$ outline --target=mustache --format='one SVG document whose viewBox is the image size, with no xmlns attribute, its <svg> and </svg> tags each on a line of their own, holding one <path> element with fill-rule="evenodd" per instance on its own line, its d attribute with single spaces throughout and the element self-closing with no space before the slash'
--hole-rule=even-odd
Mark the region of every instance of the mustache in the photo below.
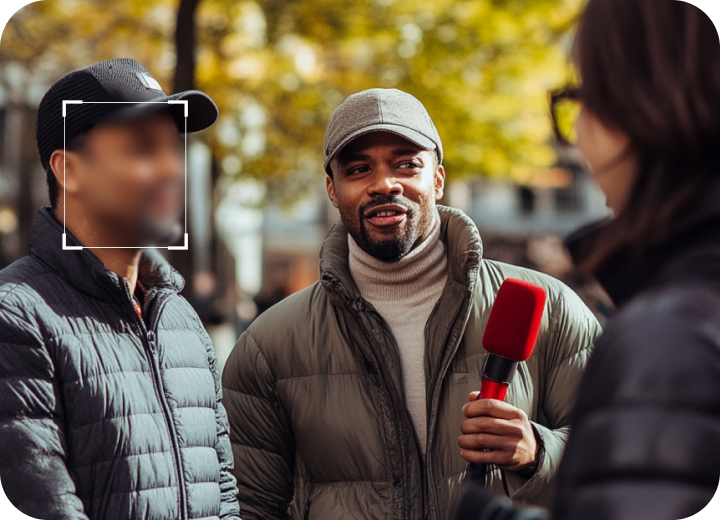
<svg viewBox="0 0 720 520">
<path fill-rule="evenodd" d="M 373 198 L 372 200 L 363 204 L 359 208 L 359 213 L 362 218 L 365 215 L 367 211 L 375 207 L 390 204 L 396 205 L 402 207 L 410 214 L 416 206 L 414 202 L 407 198 L 402 196 L 382 195 Z"/>
</svg>

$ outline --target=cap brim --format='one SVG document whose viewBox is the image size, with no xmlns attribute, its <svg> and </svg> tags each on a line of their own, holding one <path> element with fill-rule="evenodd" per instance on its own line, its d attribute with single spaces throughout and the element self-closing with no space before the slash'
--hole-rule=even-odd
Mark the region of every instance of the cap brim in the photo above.
<svg viewBox="0 0 720 520">
<path fill-rule="evenodd" d="M 154 99 L 149 102 L 140 102 L 128 105 L 112 112 L 105 117 L 102 121 L 131 121 L 141 119 L 152 114 L 168 111 L 174 116 L 181 132 L 185 132 L 185 112 L 183 104 L 172 104 L 167 101 L 187 101 L 188 106 L 187 125 L 187 132 L 192 133 L 204 130 L 212 126 L 217 120 L 219 116 L 219 110 L 211 98 L 202 92 L 198 91 L 187 91 L 169 96 L 165 96 Z"/>
<path fill-rule="evenodd" d="M 352 141 L 361 136 L 375 132 L 387 132 L 395 134 L 427 150 L 434 150 L 438 148 L 433 141 L 424 135 L 417 131 L 407 127 L 399 125 L 384 123 L 377 124 L 368 126 L 358 130 L 345 137 L 335 149 L 327 158 L 325 162 L 324 168 L 327 174 L 331 175 L 330 167 L 330 162 L 337 156 L 340 151 Z"/>
</svg>

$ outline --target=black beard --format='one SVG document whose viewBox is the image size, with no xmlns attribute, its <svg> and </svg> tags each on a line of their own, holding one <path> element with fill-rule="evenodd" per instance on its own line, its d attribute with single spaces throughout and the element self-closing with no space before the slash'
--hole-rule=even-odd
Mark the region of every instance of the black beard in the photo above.
<svg viewBox="0 0 720 520">
<path fill-rule="evenodd" d="M 167 222 L 163 223 L 155 221 L 152 218 L 146 217 L 142 219 L 141 232 L 142 239 L 144 247 L 155 246 L 161 246 L 170 245 L 177 241 L 183 234 L 183 229 L 180 223 L 176 221 Z"/>
<path fill-rule="evenodd" d="M 162 246 L 171 245 L 179 239 L 183 232 L 183 227 L 179 224 L 180 215 L 160 217 L 153 215 L 149 208 L 152 197 L 156 191 L 161 189 L 165 186 L 177 186 L 179 181 L 165 181 L 155 186 L 152 190 L 148 191 L 140 214 L 140 226 L 139 230 L 142 242 L 145 247 L 152 246 Z"/>
<path fill-rule="evenodd" d="M 406 256 L 414 247 L 418 243 L 421 233 L 427 231 L 431 222 L 433 207 L 430 212 L 425 212 L 422 206 L 404 197 L 388 196 L 379 196 L 370 202 L 359 207 L 357 215 L 350 216 L 351 212 L 341 210 L 341 217 L 348 231 L 360 248 L 368 254 L 379 260 L 386 262 L 396 262 Z M 407 208 L 407 222 L 405 231 L 401 235 L 381 240 L 376 240 L 370 237 L 364 215 L 368 209 L 385 204 L 394 204 Z"/>
<path fill-rule="evenodd" d="M 415 243 L 415 234 L 410 227 L 410 217 L 408 213 L 408 227 L 407 231 L 398 237 L 380 241 L 374 241 L 368 236 L 364 221 L 361 221 L 360 237 L 353 237 L 358 245 L 368 254 L 379 260 L 386 262 L 394 262 L 398 261 L 407 255 L 411 250 Z"/>
</svg>

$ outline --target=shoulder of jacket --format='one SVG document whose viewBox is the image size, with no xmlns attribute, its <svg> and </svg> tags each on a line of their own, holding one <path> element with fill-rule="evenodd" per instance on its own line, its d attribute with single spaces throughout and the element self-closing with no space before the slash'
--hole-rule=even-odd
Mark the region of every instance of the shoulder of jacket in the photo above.
<svg viewBox="0 0 720 520">
<path fill-rule="evenodd" d="M 491 260 L 483 260 L 484 269 L 486 270 L 485 279 L 494 280 L 493 289 L 496 293 L 503 280 L 511 277 L 533 283 L 545 289 L 547 293 L 546 311 L 548 314 L 547 329 L 541 330 L 541 334 L 562 335 L 571 332 L 585 338 L 582 342 L 574 344 L 577 349 L 584 350 L 591 347 L 594 339 L 602 333 L 602 329 L 596 317 L 576 292 L 562 281 L 551 276 L 531 269 Z M 570 349 L 564 354 L 573 355 L 577 350 Z M 572 343 L 561 341 L 568 348 Z M 480 288 L 483 292 L 488 289 Z"/>
<path fill-rule="evenodd" d="M 42 301 L 42 296 L 32 282 L 41 277 L 56 275 L 40 262 L 31 256 L 25 256 L 0 271 L 0 307 L 20 305 L 26 306 L 32 304 L 33 301 Z"/>
<path fill-rule="evenodd" d="M 692 289 L 674 288 L 669 290 L 649 291 L 626 304 L 608 323 L 596 346 L 586 377 L 590 383 L 608 389 L 602 397 L 591 395 L 584 398 L 583 406 L 602 406 L 595 399 L 624 403 L 676 406 L 720 410 L 720 313 L 720 295 L 715 295 L 715 301 L 694 297 Z"/>
<path fill-rule="evenodd" d="M 303 330 L 308 327 L 312 318 L 324 312 L 320 307 L 331 304 L 329 296 L 319 282 L 315 283 L 285 298 L 268 309 L 255 319 L 247 331 L 256 343 L 264 343 L 264 339 L 279 335 L 284 336 L 290 331 Z"/>
<path fill-rule="evenodd" d="M 633 343 L 638 336 L 662 338 L 669 334 L 677 334 L 690 335 L 697 339 L 707 337 L 714 338 L 720 348 L 720 327 L 720 292 L 700 285 L 672 285 L 653 289 L 640 294 L 622 307 L 606 327 L 606 341 L 613 337 L 619 343 Z M 677 344 L 669 348 L 681 348 Z M 662 341 L 661 345 L 666 345 L 668 341 Z"/>
<path fill-rule="evenodd" d="M 186 325 L 191 325 L 193 330 L 212 348 L 212 341 L 200 317 L 195 309 L 189 301 L 183 295 L 171 290 L 168 299 L 170 306 L 165 307 L 165 312 L 170 311 L 183 320 Z"/>
<path fill-rule="evenodd" d="M 513 278 L 532 283 L 544 288 L 547 292 L 549 301 L 552 302 L 561 298 L 577 298 L 576 293 L 563 282 L 547 274 L 531 269 L 495 260 L 483 259 L 481 265 L 481 269 L 487 277 L 497 280 L 497 290 L 504 279 Z"/>
</svg>

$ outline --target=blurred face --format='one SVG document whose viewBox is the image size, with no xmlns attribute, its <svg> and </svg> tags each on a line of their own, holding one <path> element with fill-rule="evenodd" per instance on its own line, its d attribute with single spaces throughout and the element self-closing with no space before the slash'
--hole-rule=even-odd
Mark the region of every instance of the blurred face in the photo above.
<svg viewBox="0 0 720 520">
<path fill-rule="evenodd" d="M 632 151 L 629 138 L 621 131 L 608 128 L 589 110 L 583 106 L 576 122 L 577 144 L 586 159 L 595 180 L 606 196 L 608 205 L 616 215 L 620 214 L 626 205 L 635 181 L 638 166 L 636 157 Z"/>
<path fill-rule="evenodd" d="M 444 186 L 444 168 L 437 165 L 437 156 L 435 150 L 426 150 L 399 136 L 386 132 L 374 132 L 359 137 L 347 145 L 331 163 L 333 178 L 327 178 L 327 190 L 333 205 L 338 208 L 343 223 L 357 244 L 367 253 L 380 260 L 390 262 L 399 260 L 406 255 L 429 234 L 435 217 L 436 201 L 442 197 Z"/>
<path fill-rule="evenodd" d="M 180 220 L 184 175 L 184 148 L 175 121 L 169 113 L 161 113 L 133 122 L 100 124 L 89 132 L 80 152 L 67 152 L 72 174 L 66 182 L 66 188 L 74 197 L 67 202 L 67 210 L 74 203 L 80 204 L 88 221 L 97 222 L 103 231 L 113 233 L 109 241 L 128 247 L 171 243 L 181 233 Z"/>
</svg>

